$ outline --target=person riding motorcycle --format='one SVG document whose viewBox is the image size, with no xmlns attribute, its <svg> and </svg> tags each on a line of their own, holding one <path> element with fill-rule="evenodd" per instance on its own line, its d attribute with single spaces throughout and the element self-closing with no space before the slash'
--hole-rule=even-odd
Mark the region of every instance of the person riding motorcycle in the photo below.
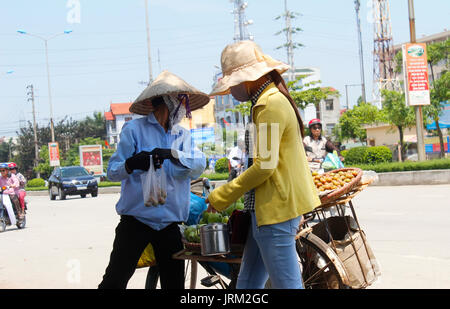
<svg viewBox="0 0 450 309">
<path fill-rule="evenodd" d="M 340 160 L 343 161 L 344 159 L 340 154 L 338 148 L 330 141 L 326 137 L 322 136 L 322 124 L 320 119 L 315 118 L 308 123 L 308 127 L 310 131 L 310 135 L 305 137 L 303 140 L 304 145 L 308 161 L 312 169 L 318 169 L 328 153 L 332 153 L 335 151 L 337 152 Z"/>
<path fill-rule="evenodd" d="M 26 205 L 25 201 L 26 193 L 25 187 L 27 182 L 26 178 L 19 172 L 18 171 L 17 163 L 11 162 L 8 165 L 10 172 L 16 176 L 19 182 L 19 186 L 18 195 L 19 200 L 22 210 L 26 210 Z"/>
<path fill-rule="evenodd" d="M 10 198 L 11 202 L 15 209 L 17 214 L 18 220 L 20 222 L 24 220 L 25 216 L 24 212 L 21 207 L 18 197 L 20 182 L 14 174 L 9 173 L 9 167 L 7 163 L 2 163 L 0 166 L 0 187 L 6 187 L 2 194 L 8 194 Z"/>
</svg>

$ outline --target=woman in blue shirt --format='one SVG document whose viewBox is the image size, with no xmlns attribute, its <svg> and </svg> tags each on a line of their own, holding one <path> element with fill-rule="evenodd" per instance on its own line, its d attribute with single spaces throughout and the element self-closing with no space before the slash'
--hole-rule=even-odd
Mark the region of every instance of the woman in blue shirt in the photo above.
<svg viewBox="0 0 450 309">
<path fill-rule="evenodd" d="M 209 97 L 186 83 L 174 74 L 164 71 L 158 77 L 136 100 L 130 108 L 131 112 L 147 116 L 127 122 L 123 127 L 116 151 L 110 159 L 107 172 L 108 178 L 114 181 L 121 181 L 121 195 L 115 210 L 122 217 L 118 225 L 109 264 L 98 288 L 125 288 L 135 269 L 142 252 L 149 242 L 152 244 L 160 271 L 161 288 L 184 288 L 184 261 L 171 259 L 173 254 L 183 249 L 178 223 L 188 220 L 190 192 L 190 181 L 199 177 L 206 167 L 206 157 L 194 146 L 188 130 L 176 125 L 185 115 L 189 117 L 191 111 L 200 108 L 209 102 Z M 143 192 L 141 182 L 141 174 L 150 169 L 150 155 L 152 155 L 154 165 L 165 170 L 168 195 L 164 204 L 153 207 L 144 206 Z"/>
</svg>

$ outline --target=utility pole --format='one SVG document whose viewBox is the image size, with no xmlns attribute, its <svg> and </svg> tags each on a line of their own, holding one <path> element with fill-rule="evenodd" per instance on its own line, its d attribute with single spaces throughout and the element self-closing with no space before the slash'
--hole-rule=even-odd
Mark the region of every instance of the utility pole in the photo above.
<svg viewBox="0 0 450 309">
<path fill-rule="evenodd" d="M 287 7 L 287 0 L 284 0 L 285 10 L 285 16 L 286 26 L 287 32 L 286 30 L 287 48 L 287 55 L 288 63 L 290 67 L 288 80 L 293 82 L 294 78 L 294 70 L 295 72 L 294 63 L 294 56 L 293 49 L 292 34 L 291 15 Z"/>
<path fill-rule="evenodd" d="M 355 5 L 357 24 L 357 29 L 359 44 L 359 50 L 360 64 L 361 84 L 362 100 L 367 103 L 366 98 L 365 84 L 364 67 L 363 53 L 362 36 L 361 32 L 360 13 L 360 0 L 355 0 Z M 348 103 L 347 106 L 348 108 Z"/>
<path fill-rule="evenodd" d="M 149 76 L 149 86 L 153 81 L 152 68 L 151 55 L 150 34 L 149 17 L 148 0 L 145 0 L 145 8 L 146 24 L 147 40 L 148 56 Z"/>
<path fill-rule="evenodd" d="M 28 101 L 31 101 L 32 103 L 33 122 L 34 140 L 35 155 L 34 166 L 36 168 L 38 164 L 39 158 L 38 142 L 37 137 L 36 118 L 35 112 L 34 95 L 34 90 L 33 85 L 30 85 L 26 87 L 29 90 L 27 94 L 29 96 Z M 37 178 L 40 178 L 40 172 L 37 172 Z"/>
<path fill-rule="evenodd" d="M 383 89 L 392 90 L 399 90 L 399 81 L 395 78 L 394 67 L 394 57 L 393 40 L 390 17 L 389 0 L 373 0 L 374 28 L 374 49 L 373 53 L 374 57 L 373 72 L 373 94 L 375 103 L 380 109 L 382 106 L 382 97 L 381 93 Z"/>
<path fill-rule="evenodd" d="M 422 161 L 426 160 L 425 149 L 424 145 L 423 124 L 422 105 L 418 105 L 414 107 L 415 111 L 416 121 L 417 146 L 418 154 L 418 161 Z M 416 43 L 415 20 L 414 7 L 413 0 L 408 0 L 409 23 L 410 31 L 410 43 Z"/>
<path fill-rule="evenodd" d="M 286 27 L 280 31 L 274 34 L 278 35 L 284 32 L 286 36 L 286 43 L 282 45 L 277 47 L 277 49 L 286 48 L 287 56 L 287 63 L 290 68 L 287 73 L 288 81 L 294 81 L 295 79 L 294 49 L 304 46 L 302 44 L 293 42 L 293 35 L 302 30 L 301 28 L 297 27 L 293 27 L 292 20 L 296 18 L 297 13 L 289 11 L 287 7 L 287 0 L 284 0 L 285 9 L 283 14 L 274 18 L 277 20 L 284 16 Z"/>
<path fill-rule="evenodd" d="M 253 40 L 253 36 L 249 34 L 247 27 L 248 26 L 254 23 L 252 20 L 246 20 L 245 10 L 248 6 L 248 3 L 241 0 L 229 0 L 234 3 L 234 9 L 232 12 L 234 15 L 234 28 L 235 30 L 234 41 L 237 42 L 245 40 Z"/>
</svg>

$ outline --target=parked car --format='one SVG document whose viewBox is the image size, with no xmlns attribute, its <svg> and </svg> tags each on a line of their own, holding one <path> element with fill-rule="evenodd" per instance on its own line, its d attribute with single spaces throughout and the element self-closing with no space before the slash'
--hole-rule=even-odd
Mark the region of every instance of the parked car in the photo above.
<svg viewBox="0 0 450 309">
<path fill-rule="evenodd" d="M 95 198 L 98 194 L 98 183 L 94 176 L 81 166 L 70 166 L 68 167 L 56 167 L 48 180 L 49 194 L 50 199 L 54 201 L 57 195 L 60 200 L 64 200 L 67 195 L 80 195 L 83 199 L 87 194 L 91 194 Z"/>
</svg>

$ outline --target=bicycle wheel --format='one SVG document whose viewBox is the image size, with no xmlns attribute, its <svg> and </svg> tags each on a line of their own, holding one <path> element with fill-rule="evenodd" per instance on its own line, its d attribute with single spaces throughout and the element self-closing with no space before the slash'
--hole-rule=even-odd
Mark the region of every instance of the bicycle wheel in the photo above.
<svg viewBox="0 0 450 309">
<path fill-rule="evenodd" d="M 296 248 L 299 259 L 305 289 L 342 289 L 346 287 L 343 282 L 342 277 L 346 275 L 340 272 L 335 264 L 336 258 L 328 256 L 333 254 L 330 247 L 318 237 L 311 233 L 296 240 Z"/>
<path fill-rule="evenodd" d="M 185 288 L 195 289 L 197 277 L 197 264 L 193 263 L 188 259 L 185 264 Z M 145 285 L 145 289 L 161 289 L 159 277 L 159 269 L 158 264 L 149 268 L 146 279 Z"/>
</svg>

